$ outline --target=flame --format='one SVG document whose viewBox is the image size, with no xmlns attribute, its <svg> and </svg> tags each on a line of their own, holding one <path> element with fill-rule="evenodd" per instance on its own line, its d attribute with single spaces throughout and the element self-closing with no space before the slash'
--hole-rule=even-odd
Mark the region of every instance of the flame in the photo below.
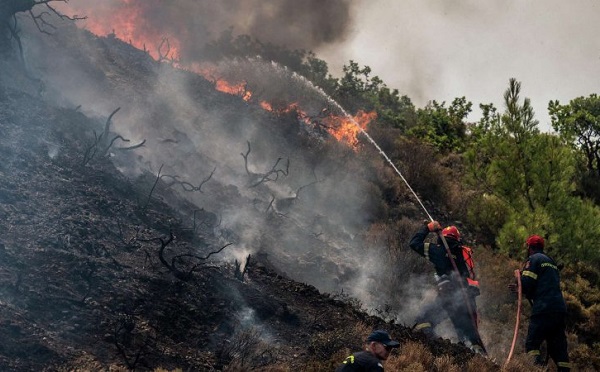
<svg viewBox="0 0 600 372">
<path fill-rule="evenodd" d="M 215 83 L 215 88 L 219 91 L 230 94 L 234 95 L 241 96 L 243 100 L 248 102 L 252 97 L 252 92 L 246 90 L 245 83 L 232 84 L 226 81 L 222 80 L 217 80 Z"/>
<path fill-rule="evenodd" d="M 344 117 L 331 115 L 322 120 L 328 128 L 328 132 L 338 140 L 348 143 L 352 148 L 356 149 L 358 145 L 358 134 L 367 129 L 368 124 L 377 117 L 377 112 L 366 112 L 360 109 L 354 117 Z"/>
<path fill-rule="evenodd" d="M 86 19 L 78 21 L 78 25 L 86 29 L 97 36 L 113 36 L 129 43 L 139 49 L 146 51 L 155 59 L 162 57 L 173 59 L 179 58 L 181 47 L 179 40 L 171 35 L 167 36 L 163 35 L 159 30 L 149 26 L 142 16 L 141 11 L 136 5 L 135 1 L 129 0 L 120 0 L 118 11 L 112 11 L 108 10 L 101 5 L 96 5 L 100 7 L 92 12 L 86 12 Z M 65 2 L 65 4 L 56 3 L 55 8 L 68 16 L 73 16 L 77 14 L 78 7 Z M 165 43 L 160 42 L 163 40 L 168 40 L 168 49 Z"/>
<path fill-rule="evenodd" d="M 269 111 L 273 111 L 273 107 L 272 106 L 269 102 L 265 101 L 261 101 L 259 104 L 264 110 Z"/>
<path fill-rule="evenodd" d="M 245 102 L 250 102 L 254 96 L 248 88 L 246 81 L 229 81 L 220 76 L 216 69 L 194 62 L 183 65 L 177 60 L 180 55 L 181 45 L 177 37 L 166 37 L 159 35 L 160 31 L 147 24 L 134 0 L 120 0 L 119 11 L 105 12 L 99 10 L 88 14 L 88 18 L 80 24 L 95 35 L 102 36 L 116 37 L 134 46 L 147 52 L 155 59 L 167 58 L 172 62 L 174 67 L 184 69 L 196 73 L 213 82 L 216 90 L 225 93 L 241 97 Z M 325 127 L 328 133 L 338 140 L 346 143 L 357 151 L 358 135 L 367 128 L 368 124 L 377 117 L 376 113 L 360 111 L 353 117 L 330 115 L 322 119 L 312 117 L 300 107 L 298 103 L 276 104 L 262 100 L 257 103 L 264 110 L 278 114 L 283 114 L 295 112 L 299 120 L 312 127 L 320 120 L 319 124 Z M 71 16 L 76 14 L 75 7 L 66 3 L 58 7 L 61 12 Z"/>
</svg>

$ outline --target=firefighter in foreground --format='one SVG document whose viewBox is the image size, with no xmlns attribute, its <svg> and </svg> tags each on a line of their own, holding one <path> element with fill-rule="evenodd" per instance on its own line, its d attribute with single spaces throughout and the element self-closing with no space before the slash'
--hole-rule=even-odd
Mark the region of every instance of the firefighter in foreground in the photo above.
<svg viewBox="0 0 600 372">
<path fill-rule="evenodd" d="M 479 284 L 476 280 L 471 248 L 462 245 L 460 233 L 455 226 L 449 226 L 443 229 L 437 221 L 426 222 L 416 233 L 410 241 L 410 248 L 430 261 L 434 265 L 437 288 L 437 295 L 434 301 L 426 305 L 421 314 L 416 320 L 415 330 L 421 331 L 430 337 L 435 337 L 434 328 L 446 318 L 450 319 L 460 341 L 477 353 L 487 354 L 478 331 L 478 323 L 475 298 L 480 294 Z M 438 233 L 437 243 L 426 243 L 425 238 L 432 232 Z M 439 234 L 440 230 L 452 255 L 456 268 L 448 256 L 448 252 Z"/>
<path fill-rule="evenodd" d="M 392 349 L 399 347 L 399 342 L 392 340 L 387 332 L 382 330 L 376 330 L 368 336 L 365 345 L 365 350 L 353 354 L 347 357 L 341 365 L 336 370 L 336 372 L 384 372 L 382 362 L 388 359 Z"/>
<path fill-rule="evenodd" d="M 522 293 L 532 304 L 532 311 L 525 345 L 527 353 L 535 358 L 535 363 L 539 365 L 545 365 L 546 361 L 540 356 L 540 345 L 546 340 L 548 353 L 557 365 L 559 371 L 569 371 L 571 367 L 569 360 L 565 330 L 566 305 L 560 287 L 560 280 L 559 269 L 554 260 L 544 253 L 544 239 L 537 235 L 532 235 L 526 241 L 528 252 L 528 258 L 521 272 Z M 518 291 L 517 284 L 510 284 L 509 288 L 514 292 Z"/>
</svg>

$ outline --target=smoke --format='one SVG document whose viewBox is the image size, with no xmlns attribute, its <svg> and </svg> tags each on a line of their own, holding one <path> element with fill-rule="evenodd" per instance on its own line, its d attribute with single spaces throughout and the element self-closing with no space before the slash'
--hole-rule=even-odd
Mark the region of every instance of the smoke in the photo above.
<svg viewBox="0 0 600 372">
<path fill-rule="evenodd" d="M 597 91 L 597 81 L 588 77 L 600 75 L 599 55 L 600 41 L 594 37 L 600 30 L 600 4 L 589 0 L 534 2 L 496 0 L 483 3 L 474 0 L 452 1 L 404 1 L 384 0 L 286 1 L 240 0 L 208 1 L 181 0 L 174 2 L 151 0 L 80 0 L 69 3 L 69 12 L 88 16 L 88 20 L 80 24 L 106 35 L 114 30 L 122 40 L 142 41 L 148 49 L 154 51 L 163 37 L 171 38 L 173 48 L 184 61 L 191 62 L 201 59 L 203 46 L 231 28 L 234 35 L 246 34 L 263 42 L 315 51 L 318 58 L 325 59 L 333 76 L 341 75 L 342 67 L 351 60 L 367 66 L 389 86 L 410 97 L 417 106 L 423 106 L 432 100 L 449 102 L 462 95 L 475 104 L 469 120 L 477 120 L 480 115 L 478 103 L 492 103 L 501 110 L 504 105 L 502 96 L 513 76 L 523 84 L 522 97 L 530 97 L 542 129 L 550 130 L 550 121 L 546 106 L 550 100 L 558 99 L 563 103 L 580 96 L 586 96 Z"/>
<path fill-rule="evenodd" d="M 321 153 L 319 149 L 322 138 L 318 130 L 297 119 L 283 120 L 236 97 L 215 91 L 213 85 L 198 75 L 155 63 L 143 52 L 113 38 L 99 39 L 74 32 L 73 26 L 63 26 L 49 39 L 32 29 L 26 42 L 26 54 L 36 75 L 42 76 L 45 83 L 45 96 L 62 106 L 76 107 L 102 124 L 118 106 L 122 109 L 113 117 L 111 130 L 136 143 L 146 140 L 144 146 L 131 152 L 114 151 L 112 159 L 121 171 L 133 179 L 145 173 L 155 176 L 158 172 L 197 185 L 214 171 L 212 177 L 202 188 L 202 192 L 187 192 L 176 186 L 171 188 L 198 207 L 215 215 L 214 234 L 220 238 L 209 250 L 233 243 L 220 257 L 242 263 L 248 255 L 259 251 L 268 253 L 271 260 L 296 280 L 312 284 L 324 291 L 335 291 L 353 278 L 342 275 L 347 266 L 362 271 L 357 250 L 362 249 L 360 239 L 356 239 L 371 218 L 373 195 L 368 194 L 368 170 L 353 172 L 349 167 L 360 167 L 357 156 L 346 147 L 348 159 Z M 216 67 L 227 76 L 243 75 L 259 97 L 271 99 L 276 96 L 286 102 L 300 102 L 314 112 L 328 103 L 321 93 L 282 67 L 260 60 L 250 60 L 243 63 L 224 63 Z M 278 179 L 256 184 L 274 167 L 285 172 L 278 173 Z M 189 225 L 202 222 L 187 216 Z M 312 142 L 313 150 L 307 151 L 306 146 Z"/>
<path fill-rule="evenodd" d="M 180 57 L 187 61 L 202 59 L 202 49 L 205 44 L 218 38 L 222 32 L 231 29 L 234 35 L 248 35 L 263 42 L 284 46 L 290 49 L 313 50 L 335 42 L 340 42 L 344 40 L 352 24 L 349 0 L 331 0 L 327 1 L 313 0 L 300 1 L 290 0 L 271 1 L 257 0 L 179 0 L 174 2 L 158 0 L 110 0 L 106 1 L 81 0 L 72 2 L 64 9 L 70 14 L 86 15 L 89 19 L 81 24 L 103 35 L 113 32 L 126 41 L 130 39 L 139 40 L 142 35 L 147 39 L 149 49 L 157 45 L 163 37 L 177 39 Z"/>
<path fill-rule="evenodd" d="M 353 2 L 352 10 L 353 27 L 344 42 L 317 48 L 316 54 L 327 61 L 332 72 L 339 71 L 350 59 L 367 66 L 389 86 L 410 97 L 418 107 L 432 100 L 451 102 L 456 97 L 464 96 L 474 104 L 473 121 L 479 117 L 478 103 L 494 103 L 497 108 L 504 109 L 502 95 L 507 88 L 509 79 L 513 77 L 522 82 L 522 97 L 530 97 L 541 129 L 549 130 L 548 101 L 557 99 L 565 103 L 574 98 L 598 92 L 598 80 L 590 77 L 600 76 L 600 39 L 595 36 L 600 32 L 600 2 L 584 0 L 568 2 L 557 0 L 531 2 L 498 0 L 482 2 L 474 0 L 448 1 L 407 1 L 381 0 L 376 2 L 361 0 Z"/>
<path fill-rule="evenodd" d="M 154 63 L 146 54 L 112 38 L 98 39 L 82 36 L 69 29 L 59 29 L 54 37 L 42 40 L 34 31 L 26 44 L 28 56 L 36 73 L 42 75 L 47 89 L 45 95 L 59 104 L 70 107 L 81 106 L 81 111 L 103 123 L 115 107 L 122 107 L 113 120 L 112 130 L 135 143 L 146 140 L 146 145 L 132 154 L 116 153 L 113 159 L 119 168 L 133 178 L 145 172 L 155 174 L 162 166 L 162 174 L 172 175 L 196 185 L 214 170 L 214 175 L 201 192 L 193 193 L 174 188 L 183 197 L 198 207 L 215 214 L 219 222 L 213 231 L 220 240 L 212 244 L 234 243 L 222 256 L 225 260 L 242 262 L 250 254 L 267 253 L 272 263 L 295 280 L 315 285 L 320 291 L 337 292 L 343 288 L 368 308 L 380 307 L 390 301 L 377 290 L 388 283 L 390 270 L 385 249 L 366 245 L 364 237 L 377 196 L 369 193 L 369 169 L 362 169 L 354 153 L 342 158 L 319 152 L 320 137 L 311 138 L 311 148 L 299 139 L 312 131 L 302 122 L 286 123 L 266 112 L 262 113 L 239 98 L 216 92 L 209 82 L 193 74 Z M 280 66 L 256 59 L 243 62 L 223 62 L 217 66 L 223 76 L 242 76 L 260 98 L 271 99 L 277 97 L 288 102 L 300 102 L 312 112 L 316 112 L 327 103 L 321 92 Z M 387 290 L 404 295 L 392 301 L 402 305 L 397 318 L 408 323 L 420 311 L 425 280 L 412 278 L 405 286 Z M 277 159 L 290 160 L 289 174 L 274 182 L 266 182 L 257 187 L 251 187 L 257 176 L 269 171 Z M 239 154 L 247 155 L 247 170 L 243 156 Z"/>
</svg>

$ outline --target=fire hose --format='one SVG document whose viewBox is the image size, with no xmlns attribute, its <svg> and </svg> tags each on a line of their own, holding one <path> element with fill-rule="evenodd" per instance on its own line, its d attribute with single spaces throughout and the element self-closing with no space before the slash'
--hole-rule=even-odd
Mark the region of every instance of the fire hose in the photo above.
<svg viewBox="0 0 600 372">
<path fill-rule="evenodd" d="M 471 307 L 471 302 L 467 293 L 467 290 L 462 280 L 458 280 L 461 290 L 462 295 L 464 300 L 475 331 L 478 339 L 478 345 L 482 348 L 485 353 L 488 353 L 479 334 L 477 320 L 475 316 L 475 310 Z M 449 259 L 458 278 L 462 277 L 461 276 L 448 244 L 445 238 L 442 233 L 438 230 L 438 235 L 441 239 L 446 250 Z"/>
<path fill-rule="evenodd" d="M 359 129 L 374 146 L 390 165 L 402 180 L 413 195 L 432 223 L 434 220 L 425 207 L 416 193 L 405 178 L 400 171 L 387 155 L 366 131 L 349 115 L 345 111 L 340 105 L 333 101 L 341 110 Z M 479 345 L 486 353 L 486 351 L 478 331 L 477 320 L 473 309 L 469 300 L 467 292 L 463 281 L 459 280 L 461 291 L 474 328 L 477 334 Z M 461 278 L 461 274 L 451 253 L 450 249 L 446 240 L 440 232 L 438 234 L 442 241 L 453 268 L 458 278 Z"/>
<path fill-rule="evenodd" d="M 504 365 L 506 367 L 510 361 L 513 353 L 517 338 L 520 319 L 521 303 L 522 297 L 521 278 L 519 269 L 514 271 L 517 282 L 518 297 L 517 302 L 517 308 L 515 325 L 513 338 L 512 343 L 509 354 L 506 361 Z"/>
</svg>

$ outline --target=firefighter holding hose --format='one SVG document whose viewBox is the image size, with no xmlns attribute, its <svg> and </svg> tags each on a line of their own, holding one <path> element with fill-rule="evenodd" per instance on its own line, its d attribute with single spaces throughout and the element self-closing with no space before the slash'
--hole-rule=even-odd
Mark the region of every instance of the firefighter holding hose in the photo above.
<svg viewBox="0 0 600 372">
<path fill-rule="evenodd" d="M 560 280 L 559 269 L 554 260 L 544 253 L 545 240 L 537 235 L 531 235 L 526 241 L 528 257 L 521 271 L 521 292 L 532 304 L 532 311 L 525 345 L 527 353 L 533 357 L 536 364 L 545 366 L 546 362 L 541 356 L 540 349 L 541 344 L 546 340 L 548 353 L 557 365 L 559 371 L 569 371 L 571 367 L 569 360 L 565 330 L 566 305 L 560 287 Z M 513 292 L 517 292 L 519 287 L 515 284 L 510 284 L 509 289 Z"/>
<path fill-rule="evenodd" d="M 477 353 L 486 354 L 485 349 L 478 331 L 478 324 L 475 298 L 479 295 L 479 286 L 475 276 L 474 267 L 471 248 L 467 247 L 462 244 L 460 232 L 454 225 L 442 229 L 438 221 L 424 221 L 424 225 L 418 230 L 412 238 L 409 245 L 412 250 L 429 260 L 434 265 L 437 288 L 437 295 L 434 301 L 425 306 L 421 314 L 417 319 L 416 329 L 431 337 L 435 337 L 434 328 L 446 318 L 450 318 L 459 339 Z M 425 240 L 429 233 L 438 233 L 437 243 L 426 243 Z"/>
</svg>

